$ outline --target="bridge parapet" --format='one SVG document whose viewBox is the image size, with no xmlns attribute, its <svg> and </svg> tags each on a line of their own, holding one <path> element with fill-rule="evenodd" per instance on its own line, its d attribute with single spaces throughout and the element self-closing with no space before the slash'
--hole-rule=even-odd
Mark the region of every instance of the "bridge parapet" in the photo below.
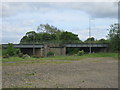
<svg viewBox="0 0 120 90">
<path fill-rule="evenodd" d="M 36 44 L 34 45 L 30 44 L 14 44 L 14 48 L 34 48 L 32 47 L 37 48 L 43 48 L 45 46 L 42 44 Z M 3 49 L 4 48 L 7 48 L 8 44 L 2 44 Z"/>
<path fill-rule="evenodd" d="M 90 44 L 86 43 L 83 43 L 79 44 L 64 44 L 65 47 L 91 47 L 89 46 L 94 47 L 108 47 L 108 44 L 102 44 L 94 43 Z"/>
<path fill-rule="evenodd" d="M 106 49 L 109 45 L 108 44 L 96 43 L 88 44 L 90 43 L 82 43 L 78 44 L 65 44 L 62 46 L 67 47 L 90 47 L 91 44 L 91 47 L 106 47 Z M 44 44 L 34 44 L 36 45 L 30 44 L 14 44 L 14 48 L 34 48 L 32 47 L 37 48 L 44 48 Z M 7 47 L 8 44 L 2 44 L 3 49 L 4 48 L 8 48 Z M 52 47 L 55 47 L 57 45 L 54 46 L 53 44 Z M 58 47 L 60 47 L 59 44 Z M 50 44 L 49 46 L 51 46 Z"/>
</svg>

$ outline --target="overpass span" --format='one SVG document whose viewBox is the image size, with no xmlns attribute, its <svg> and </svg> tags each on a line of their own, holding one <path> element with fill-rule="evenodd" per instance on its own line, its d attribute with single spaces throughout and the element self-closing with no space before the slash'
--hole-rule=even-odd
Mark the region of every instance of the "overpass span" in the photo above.
<svg viewBox="0 0 120 90">
<path fill-rule="evenodd" d="M 76 43 L 72 44 L 34 44 L 36 45 L 30 44 L 13 44 L 14 46 L 14 48 L 20 48 L 21 52 L 24 54 L 32 55 L 34 54 L 41 57 L 46 56 L 47 56 L 47 53 L 50 52 L 55 52 L 53 53 L 57 56 L 64 55 L 68 54 L 69 49 L 73 50 L 73 48 L 78 48 L 80 50 L 84 50 L 85 52 L 89 52 L 89 47 L 93 48 L 92 49 L 92 52 L 106 52 L 109 46 L 109 44 L 97 43 L 87 44 L 89 43 L 81 43 L 75 44 Z M 3 48 L 7 48 L 8 44 L 2 44 L 2 46 Z"/>
<path fill-rule="evenodd" d="M 102 47 L 106 47 L 106 49 L 109 45 L 106 43 L 107 44 L 99 43 L 91 43 L 93 44 L 85 43 L 80 43 L 76 44 L 64 44 L 56 47 L 70 47 L 68 48 L 73 47 L 75 48 L 76 47 L 80 48 L 78 47 L 90 47 L 91 44 L 91 47 L 99 47 L 97 48 Z M 34 44 L 36 45 L 30 44 L 13 44 L 14 46 L 14 48 L 44 48 L 45 45 L 43 44 Z M 8 44 L 2 44 L 3 49 L 4 48 L 7 48 Z M 52 47 L 53 47 L 53 46 L 52 45 Z M 54 47 L 55 47 L 55 46 L 54 45 Z"/>
<path fill-rule="evenodd" d="M 90 43 L 92 44 L 86 43 L 82 43 L 78 44 L 65 44 L 65 47 L 91 47 L 89 46 L 94 47 L 108 47 L 108 44 L 98 43 Z"/>
</svg>

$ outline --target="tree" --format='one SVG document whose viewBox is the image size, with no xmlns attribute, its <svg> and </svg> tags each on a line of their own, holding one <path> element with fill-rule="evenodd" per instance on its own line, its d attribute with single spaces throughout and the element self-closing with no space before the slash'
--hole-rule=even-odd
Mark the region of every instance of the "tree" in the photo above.
<svg viewBox="0 0 120 90">
<path fill-rule="evenodd" d="M 10 55 L 8 56 L 13 56 L 19 54 L 20 53 L 20 49 L 15 49 L 13 44 L 12 43 L 8 43 L 7 49 L 3 49 L 3 54 L 2 52 L 3 56 Z"/>
<path fill-rule="evenodd" d="M 78 37 L 78 35 L 71 33 L 73 32 L 69 32 L 65 31 L 67 32 L 62 32 L 60 36 L 60 39 L 62 43 L 77 43 L 81 42 Z"/>
<path fill-rule="evenodd" d="M 30 44 L 31 43 L 32 44 L 34 40 L 35 42 L 36 43 L 41 43 L 39 44 L 44 43 L 42 44 L 47 43 L 76 43 L 83 42 L 79 40 L 78 35 L 71 33 L 73 32 L 67 32 L 66 30 L 66 32 L 62 30 L 60 30 L 57 28 L 51 25 L 47 24 L 41 24 L 37 27 L 39 28 L 36 30 L 40 31 L 36 33 L 37 32 L 33 31 L 27 32 L 25 36 L 23 36 L 23 37 L 20 41 L 21 44 L 25 43 L 29 43 Z"/>
<path fill-rule="evenodd" d="M 83 42 L 88 43 L 93 42 L 91 43 L 95 42 L 95 38 L 93 37 L 89 38 L 86 38 L 88 39 Z"/>
<path fill-rule="evenodd" d="M 33 40 L 36 40 L 36 32 L 34 31 L 29 31 L 31 32 L 27 32 L 25 36 L 23 36 L 23 37 L 20 41 L 20 43 L 33 43 Z"/>
<path fill-rule="evenodd" d="M 40 24 L 37 29 L 37 31 L 39 31 L 41 33 L 45 33 L 54 34 L 60 32 L 59 28 L 58 30 L 57 27 L 51 26 L 53 25 L 45 24 Z"/>
<path fill-rule="evenodd" d="M 112 25 L 111 25 L 109 30 L 108 28 L 109 32 L 108 37 L 110 41 L 110 46 L 112 50 L 112 51 L 116 52 L 120 52 L 120 25 L 116 23 Z"/>
<path fill-rule="evenodd" d="M 102 39 L 94 41 L 97 43 L 109 43 L 109 40 L 106 40 L 102 38 Z"/>
</svg>

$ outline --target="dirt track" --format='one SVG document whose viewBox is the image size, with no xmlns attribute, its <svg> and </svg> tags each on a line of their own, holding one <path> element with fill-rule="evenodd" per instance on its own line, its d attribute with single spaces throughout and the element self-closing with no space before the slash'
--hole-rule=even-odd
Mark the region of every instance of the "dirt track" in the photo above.
<svg viewBox="0 0 120 90">
<path fill-rule="evenodd" d="M 8 65 L 7 66 L 5 62 L 3 65 L 3 71 L 2 75 L 3 83 L 3 88 L 25 88 L 65 88 L 117 88 L 118 86 L 118 60 L 116 60 L 112 58 L 87 58 L 89 59 L 85 59 L 78 61 L 70 61 L 66 63 L 50 63 L 45 64 L 41 63 L 26 64 L 12 65 L 14 66 Z M 63 62 L 63 61 L 64 60 L 60 61 Z M 57 60 L 55 61 L 57 62 Z M 52 60 L 51 62 L 53 62 Z"/>
</svg>

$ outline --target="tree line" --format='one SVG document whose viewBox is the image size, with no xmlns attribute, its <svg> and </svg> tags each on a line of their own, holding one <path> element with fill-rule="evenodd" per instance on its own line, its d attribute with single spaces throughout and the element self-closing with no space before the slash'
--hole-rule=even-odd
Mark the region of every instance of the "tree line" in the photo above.
<svg viewBox="0 0 120 90">
<path fill-rule="evenodd" d="M 66 31 L 58 29 L 57 27 L 47 24 L 40 24 L 37 28 L 37 32 L 33 31 L 31 31 L 27 32 L 25 36 L 24 35 L 20 41 L 20 44 L 34 44 L 32 43 L 37 44 L 53 43 L 58 43 L 60 44 L 65 43 L 63 44 L 68 43 L 109 43 L 112 51 L 116 51 L 115 52 L 119 50 L 120 46 L 119 43 L 120 45 L 120 31 L 119 26 L 116 22 L 115 24 L 111 25 L 109 29 L 107 30 L 109 30 L 109 34 L 107 35 L 108 39 L 106 40 L 107 39 L 102 39 L 96 40 L 94 37 L 88 38 L 84 41 L 80 40 L 77 34 L 75 34 L 71 32 Z"/>
<path fill-rule="evenodd" d="M 58 29 L 58 28 L 48 24 L 40 24 L 37 29 L 37 32 L 33 31 L 31 31 L 27 32 L 25 36 L 24 35 L 20 41 L 20 44 L 24 44 L 28 43 L 30 44 L 34 43 L 38 44 L 45 43 L 91 43 L 89 42 L 96 43 L 108 43 L 108 40 L 103 39 L 97 40 L 96 41 L 94 37 L 93 37 L 86 39 L 88 40 L 83 41 L 79 39 L 78 35 L 71 32 L 66 31 Z"/>
</svg>

